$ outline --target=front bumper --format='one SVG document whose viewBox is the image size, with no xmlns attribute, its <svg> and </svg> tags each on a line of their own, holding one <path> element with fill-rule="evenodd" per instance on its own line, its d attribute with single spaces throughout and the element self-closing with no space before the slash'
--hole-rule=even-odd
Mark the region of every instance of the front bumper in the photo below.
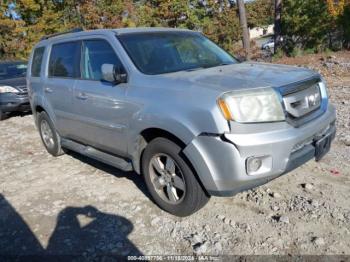
<svg viewBox="0 0 350 262">
<path fill-rule="evenodd" d="M 22 112 L 29 111 L 31 110 L 28 95 L 26 94 L 24 95 L 20 95 L 12 93 L 6 93 L 4 94 L 0 94 L 0 107 L 1 111 L 5 113 L 8 112 Z"/>
<path fill-rule="evenodd" d="M 211 195 L 228 196 L 233 195 L 237 193 L 266 183 L 273 179 L 294 169 L 315 157 L 315 149 L 313 140 L 321 136 L 326 132 L 334 139 L 335 133 L 335 120 L 336 118 L 334 106 L 329 105 L 327 111 L 322 115 L 316 119 L 298 128 L 293 127 L 287 123 L 279 124 L 278 129 L 274 129 L 274 124 L 262 124 L 268 127 L 254 132 L 247 130 L 238 134 L 226 133 L 222 136 L 218 136 L 202 135 L 197 137 L 184 149 L 184 153 L 191 162 L 199 177 L 203 185 Z M 253 175 L 248 175 L 246 164 L 248 158 L 257 156 L 268 156 L 269 167 L 262 169 L 261 173 Z"/>
</svg>

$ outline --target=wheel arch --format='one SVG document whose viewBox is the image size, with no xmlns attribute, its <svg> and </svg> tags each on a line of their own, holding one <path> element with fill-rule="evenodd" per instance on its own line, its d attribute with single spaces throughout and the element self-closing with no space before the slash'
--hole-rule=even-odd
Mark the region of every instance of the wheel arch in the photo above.
<svg viewBox="0 0 350 262">
<path fill-rule="evenodd" d="M 52 109 L 46 102 L 42 97 L 36 97 L 36 99 L 33 99 L 31 103 L 32 110 L 36 125 L 37 123 L 37 119 L 38 113 L 45 112 L 47 113 L 53 123 L 56 124 L 56 120 L 55 115 Z"/>
<path fill-rule="evenodd" d="M 157 138 L 165 138 L 171 141 L 180 146 L 181 150 L 180 154 L 181 156 L 190 168 L 200 184 L 207 195 L 209 195 L 204 185 L 200 176 L 194 166 L 186 155 L 183 151 L 187 145 L 181 138 L 170 132 L 164 129 L 160 128 L 155 128 L 147 128 L 141 131 L 139 136 L 140 142 L 140 147 L 138 152 L 137 157 L 132 159 L 133 163 L 134 171 L 139 174 L 141 174 L 141 166 L 143 154 L 145 149 L 149 143 L 153 140 Z"/>
<path fill-rule="evenodd" d="M 141 174 L 141 162 L 144 150 L 149 143 L 156 138 L 162 137 L 168 139 L 173 142 L 177 144 L 183 149 L 184 149 L 186 145 L 185 141 L 178 136 L 167 130 L 162 128 L 150 127 L 143 129 L 138 135 L 136 139 L 134 139 L 135 143 L 134 143 L 132 152 L 131 153 L 133 165 L 134 169 L 136 173 Z"/>
</svg>

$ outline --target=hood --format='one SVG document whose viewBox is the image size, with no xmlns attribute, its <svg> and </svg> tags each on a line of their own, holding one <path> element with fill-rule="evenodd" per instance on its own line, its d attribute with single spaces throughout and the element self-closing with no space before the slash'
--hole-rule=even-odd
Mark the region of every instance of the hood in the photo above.
<svg viewBox="0 0 350 262">
<path fill-rule="evenodd" d="M 19 78 L 1 79 L 0 81 L 0 85 L 6 85 L 14 87 L 20 90 L 21 91 L 23 91 L 23 89 L 26 89 L 26 78 L 24 77 L 19 77 Z"/>
<path fill-rule="evenodd" d="M 279 87 L 309 79 L 318 75 L 317 73 L 309 69 L 298 67 L 275 64 L 259 63 L 250 63 L 247 62 L 243 63 L 221 66 L 213 68 L 195 70 L 195 71 L 184 72 L 184 71 L 166 74 L 161 76 L 168 79 L 176 81 L 179 83 L 184 84 L 184 82 L 192 86 L 198 86 L 224 92 L 232 90 L 263 87 Z"/>
</svg>

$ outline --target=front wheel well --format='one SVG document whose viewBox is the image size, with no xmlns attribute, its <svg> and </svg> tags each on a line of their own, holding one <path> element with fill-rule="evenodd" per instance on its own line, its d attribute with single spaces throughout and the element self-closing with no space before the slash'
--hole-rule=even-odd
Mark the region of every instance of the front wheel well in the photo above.
<svg viewBox="0 0 350 262">
<path fill-rule="evenodd" d="M 148 143 L 154 139 L 160 137 L 166 138 L 179 145 L 182 149 L 185 148 L 186 144 L 180 139 L 176 136 L 169 132 L 165 130 L 157 128 L 150 128 L 143 130 L 141 133 L 141 135 L 145 140 Z"/>
<path fill-rule="evenodd" d="M 135 152 L 133 159 L 133 165 L 136 172 L 140 174 L 141 172 L 141 168 L 140 168 L 144 151 L 148 144 L 153 140 L 160 137 L 166 138 L 180 146 L 182 150 L 183 149 L 187 146 L 186 145 L 181 139 L 169 132 L 165 130 L 158 128 L 147 128 L 140 133 L 140 140 L 139 140 L 137 148 L 138 148 L 137 152 Z"/>
<path fill-rule="evenodd" d="M 41 113 L 41 112 L 45 111 L 44 108 L 39 105 L 38 104 L 35 108 L 35 112 L 37 113 Z"/>
<path fill-rule="evenodd" d="M 147 129 L 142 131 L 140 135 L 144 139 L 141 143 L 142 146 L 139 147 L 140 151 L 139 152 L 139 158 L 137 159 L 137 163 L 134 162 L 134 166 L 136 172 L 140 174 L 141 174 L 141 167 L 143 155 L 148 143 L 150 143 L 152 140 L 160 137 L 165 138 L 173 142 L 178 145 L 181 149 L 180 155 L 187 164 L 191 169 L 193 173 L 196 177 L 201 186 L 205 193 L 209 196 L 209 194 L 203 184 L 196 170 L 191 162 L 183 152 L 182 150 L 186 149 L 186 144 L 179 138 L 171 133 L 165 130 L 157 128 L 149 128 Z"/>
</svg>

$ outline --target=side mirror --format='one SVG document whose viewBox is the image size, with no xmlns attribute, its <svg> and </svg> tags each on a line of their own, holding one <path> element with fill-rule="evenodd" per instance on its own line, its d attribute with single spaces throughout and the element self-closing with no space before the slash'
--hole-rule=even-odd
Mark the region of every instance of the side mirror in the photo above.
<svg viewBox="0 0 350 262">
<path fill-rule="evenodd" d="M 120 66 L 115 65 L 111 64 L 103 64 L 101 67 L 102 77 L 105 81 L 117 84 L 124 83 L 128 82 L 127 81 L 127 75 L 124 69 Z"/>
</svg>

